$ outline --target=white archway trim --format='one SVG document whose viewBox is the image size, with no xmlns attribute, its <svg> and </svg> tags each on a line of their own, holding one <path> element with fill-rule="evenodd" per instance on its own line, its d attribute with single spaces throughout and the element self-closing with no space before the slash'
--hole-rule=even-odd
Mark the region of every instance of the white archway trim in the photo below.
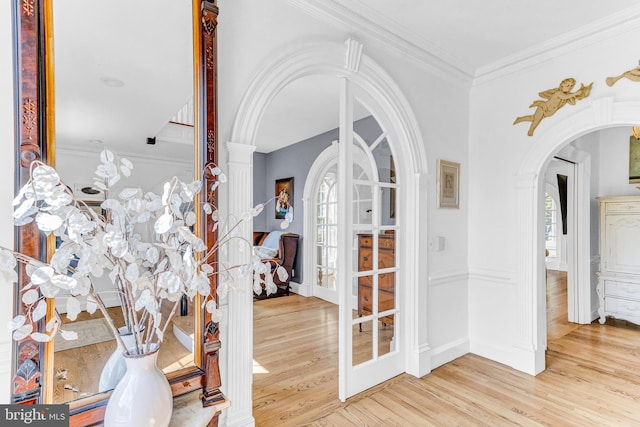
<svg viewBox="0 0 640 427">
<path fill-rule="evenodd" d="M 301 77 L 314 74 L 328 74 L 338 77 L 345 77 L 365 90 L 384 111 L 387 129 L 397 143 L 397 179 L 403 183 L 398 196 L 406 203 L 403 210 L 401 239 L 404 252 L 402 271 L 407 285 L 401 303 L 405 307 L 403 319 L 404 337 L 401 341 L 407 355 L 407 372 L 420 377 L 430 371 L 430 352 L 426 340 L 427 314 L 423 307 L 428 307 L 426 286 L 419 286 L 419 273 L 426 274 L 426 268 L 420 259 L 426 259 L 427 190 L 420 191 L 420 182 L 428 173 L 428 164 L 425 149 L 416 119 L 408 102 L 395 82 L 374 60 L 360 53 L 359 63 L 353 62 L 358 42 L 351 39 L 344 43 L 325 42 L 308 44 L 288 51 L 265 66 L 257 75 L 249 86 L 240 104 L 231 133 L 231 143 L 254 145 L 261 118 L 271 102 L 286 85 Z M 251 204 L 252 188 L 250 182 L 229 180 L 228 191 L 231 205 L 243 206 Z M 229 324 L 252 322 L 252 316 L 246 317 L 234 311 L 231 299 L 238 296 L 229 295 Z M 240 372 L 229 372 L 229 376 L 251 386 L 251 369 Z M 227 423 L 235 425 L 250 418 L 250 414 L 242 414 L 238 411 L 228 416 Z M 233 402 L 244 397 L 229 394 L 229 398 Z M 227 340 L 246 339 L 229 334 Z M 228 370 L 239 369 L 238 365 L 227 366 Z M 245 238 L 250 239 L 250 230 L 246 230 Z M 236 345 L 224 342 L 231 349 Z"/>
<path fill-rule="evenodd" d="M 315 271 L 316 239 L 311 237 L 316 235 L 316 213 L 314 206 L 319 184 L 330 166 L 338 162 L 338 148 L 337 141 L 333 141 L 331 146 L 327 148 L 316 158 L 307 176 L 303 192 L 304 214 L 304 229 L 306 238 L 303 240 L 304 252 L 303 266 L 306 273 L 301 288 L 304 296 L 308 296 L 312 295 L 312 289 L 314 285 Z"/>
<path fill-rule="evenodd" d="M 640 102 L 615 102 L 612 97 L 594 99 L 589 107 L 572 112 L 546 131 L 531 139 L 532 149 L 524 156 L 518 172 L 517 205 L 518 262 L 517 277 L 517 335 L 513 348 L 514 368 L 534 375 L 539 373 L 545 369 L 546 331 L 544 268 L 542 257 L 538 256 L 544 248 L 543 236 L 540 232 L 544 219 L 540 208 L 540 200 L 544 196 L 542 171 L 549 157 L 569 142 L 588 133 L 612 126 L 630 126 L 638 123 L 640 119 Z"/>
<path fill-rule="evenodd" d="M 285 86 L 298 79 L 312 74 L 329 74 L 337 77 L 348 76 L 350 80 L 362 87 L 373 92 L 369 92 L 387 113 L 398 135 L 407 141 L 406 147 L 409 151 L 405 157 L 410 161 L 407 166 L 417 173 L 428 173 L 427 158 L 417 121 L 408 102 L 391 77 L 373 60 L 360 52 L 357 71 L 351 71 L 348 67 L 354 68 L 353 62 L 354 40 L 350 39 L 343 44 L 327 42 L 323 43 L 312 43 L 290 50 L 264 67 L 251 83 L 242 100 L 232 128 L 231 141 L 238 143 L 254 144 L 260 121 L 270 103 Z"/>
</svg>

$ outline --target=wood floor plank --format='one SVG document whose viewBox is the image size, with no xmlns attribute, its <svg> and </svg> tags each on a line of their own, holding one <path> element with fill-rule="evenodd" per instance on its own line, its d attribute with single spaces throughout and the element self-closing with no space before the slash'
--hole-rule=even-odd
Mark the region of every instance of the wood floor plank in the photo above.
<svg viewBox="0 0 640 427">
<path fill-rule="evenodd" d="M 589 325 L 569 324 L 566 320 L 566 274 L 549 270 L 547 278 L 548 330 L 547 370 L 534 377 L 476 355 L 468 354 L 434 370 L 422 379 L 402 374 L 351 398 L 344 403 L 338 401 L 338 311 L 336 306 L 315 298 L 306 298 L 295 295 L 254 303 L 254 360 L 269 372 L 254 374 L 254 416 L 257 426 L 577 426 L 640 426 L 640 326 L 608 318 L 605 326 L 595 322 Z"/>
</svg>

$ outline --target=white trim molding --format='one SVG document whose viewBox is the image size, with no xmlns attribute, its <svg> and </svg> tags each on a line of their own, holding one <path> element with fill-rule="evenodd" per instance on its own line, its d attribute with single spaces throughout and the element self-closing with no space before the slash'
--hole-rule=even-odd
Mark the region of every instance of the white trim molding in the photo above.
<svg viewBox="0 0 640 427">
<path fill-rule="evenodd" d="M 466 271 L 450 271 L 443 273 L 431 275 L 428 279 L 428 283 L 429 287 L 434 287 L 443 285 L 462 281 L 466 284 L 470 274 Z"/>
<path fill-rule="evenodd" d="M 540 63 L 548 61 L 583 47 L 591 46 L 601 41 L 610 39 L 634 29 L 640 27 L 640 6 L 632 6 L 595 22 L 546 41 L 512 55 L 506 57 L 487 65 L 480 67 L 475 71 L 473 85 L 480 85 L 533 67 L 537 67 Z"/>
<path fill-rule="evenodd" d="M 312 296 L 311 293 L 311 285 L 305 283 L 301 284 L 296 282 L 290 281 L 290 291 L 304 297 L 307 297 Z"/>
<path fill-rule="evenodd" d="M 405 309 L 403 335 L 399 340 L 407 356 L 407 372 L 417 376 L 426 369 L 420 359 L 426 344 L 427 313 L 424 309 L 427 305 L 427 286 L 419 286 L 418 277 L 426 277 L 427 267 L 420 259 L 426 259 L 426 248 L 420 244 L 427 241 L 426 221 L 428 192 L 420 189 L 419 183 L 428 173 L 428 163 L 425 148 L 416 118 L 406 98 L 389 74 L 363 52 L 356 71 L 347 69 L 345 59 L 349 52 L 353 53 L 354 42 L 348 39 L 345 43 L 326 42 L 309 44 L 287 51 L 265 65 L 249 85 L 240 105 L 232 127 L 231 140 L 236 145 L 254 146 L 261 119 L 272 101 L 285 86 L 301 77 L 318 74 L 328 75 L 347 79 L 370 95 L 376 105 L 372 111 L 394 142 L 398 181 L 403 183 L 399 197 L 408 202 L 397 220 L 402 224 L 401 256 L 405 295 L 402 296 Z M 251 366 L 245 363 L 247 349 L 252 350 L 251 337 L 244 334 L 252 331 L 252 314 L 246 311 L 244 304 L 237 307 L 232 303 L 230 295 L 228 328 L 239 328 L 243 333 L 237 334 L 230 330 L 222 344 L 228 354 L 235 354 L 236 349 L 245 346 L 241 352 L 242 362 L 233 362 L 227 356 L 227 365 L 220 368 L 228 371 L 225 390 L 235 387 L 242 387 L 242 396 L 227 394 L 233 404 L 227 412 L 239 405 L 250 410 L 252 404 L 250 389 L 252 373 Z M 252 182 L 244 177 L 237 181 L 230 175 L 228 189 L 231 211 L 235 207 L 249 206 L 253 191 Z M 248 420 L 248 410 L 236 411 L 246 416 L 228 414 L 227 421 L 229 426 L 237 420 Z M 233 385 L 234 380 L 241 384 Z"/>
<path fill-rule="evenodd" d="M 517 302 L 517 336 L 513 348 L 514 358 L 518 363 L 512 367 L 536 375 L 545 368 L 546 330 L 544 259 L 541 255 L 544 251 L 544 236 L 542 231 L 543 217 L 540 207 L 542 203 L 544 180 L 542 172 L 546 167 L 551 156 L 572 141 L 588 133 L 612 126 L 630 126 L 638 124 L 640 113 L 640 102 L 616 102 L 594 99 L 592 103 L 559 119 L 553 126 L 533 138 L 531 148 L 525 156 L 519 168 L 517 196 L 517 226 L 515 231 L 518 237 Z M 600 110 L 603 102 L 611 103 L 610 114 L 596 114 L 593 109 Z M 577 261 L 590 265 L 590 254 L 583 250 L 581 256 L 587 259 Z"/>
<path fill-rule="evenodd" d="M 469 281 L 474 281 L 472 280 L 490 282 L 494 283 L 511 284 L 515 285 L 515 279 L 516 273 L 513 271 L 503 270 L 499 270 L 475 267 L 469 267 Z"/>
<path fill-rule="evenodd" d="M 253 308 L 252 277 L 236 275 L 234 279 L 236 289 L 228 293 L 228 323 L 221 325 L 221 338 L 226 364 L 224 391 L 232 404 L 226 412 L 226 426 L 254 426 L 255 421 L 252 415 L 252 379 L 253 357 Z M 228 213 L 238 217 L 252 207 L 252 194 L 253 178 L 252 157 L 256 147 L 251 145 L 228 142 L 228 185 Z M 228 251 L 228 261 L 233 265 L 249 264 L 252 252 L 241 245 L 232 245 Z M 236 230 L 238 236 L 246 241 L 252 242 L 253 221 L 244 221 Z"/>
<path fill-rule="evenodd" d="M 580 48 L 591 46 L 599 42 L 613 38 L 640 26 L 640 6 L 633 6 L 571 31 L 485 65 L 476 68 L 461 58 L 410 32 L 399 23 L 390 20 L 388 16 L 376 15 L 376 11 L 366 12 L 353 10 L 336 0 L 288 0 L 289 4 L 312 16 L 350 33 L 357 31 L 393 49 L 422 68 L 445 80 L 462 87 L 473 85 L 480 85 L 527 69 Z"/>
<path fill-rule="evenodd" d="M 458 339 L 430 350 L 431 358 L 431 369 L 434 369 L 460 357 L 470 352 L 470 345 L 469 340 L 466 336 L 462 338 Z"/>
<path fill-rule="evenodd" d="M 441 78 L 462 87 L 470 87 L 474 71 L 470 64 L 433 44 L 423 40 L 418 43 L 410 41 L 411 35 L 400 24 L 389 21 L 388 16 L 384 21 L 384 25 L 380 25 L 370 16 L 358 13 L 335 0 L 288 0 L 289 4 L 313 16 L 352 34 L 354 29 L 395 50 L 417 65 Z M 423 46 L 428 44 L 428 48 Z"/>
</svg>

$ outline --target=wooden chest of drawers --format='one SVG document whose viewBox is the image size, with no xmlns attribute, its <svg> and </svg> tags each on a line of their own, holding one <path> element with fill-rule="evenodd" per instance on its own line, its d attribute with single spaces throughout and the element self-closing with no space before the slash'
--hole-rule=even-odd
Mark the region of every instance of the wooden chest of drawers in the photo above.
<svg viewBox="0 0 640 427">
<path fill-rule="evenodd" d="M 386 273 L 378 275 L 378 313 L 394 308 L 395 300 L 395 273 Z M 373 275 L 358 278 L 358 314 L 360 317 L 373 314 Z M 390 268 L 395 266 L 395 235 L 392 233 L 378 235 L 378 269 Z M 358 271 L 371 271 L 373 268 L 373 236 L 370 234 L 358 234 Z M 383 323 L 393 325 L 394 321 L 393 316 L 387 316 L 379 320 Z"/>
</svg>

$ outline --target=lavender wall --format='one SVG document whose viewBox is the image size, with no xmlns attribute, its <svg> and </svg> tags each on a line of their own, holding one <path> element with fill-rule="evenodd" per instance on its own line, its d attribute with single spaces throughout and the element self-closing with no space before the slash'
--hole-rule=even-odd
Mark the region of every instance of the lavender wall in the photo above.
<svg viewBox="0 0 640 427">
<path fill-rule="evenodd" d="M 263 190 L 264 184 L 266 181 L 266 160 L 267 154 L 255 152 L 253 158 L 253 186 L 254 190 L 253 197 L 253 206 L 264 203 L 267 199 Z M 266 212 L 260 215 L 259 215 L 253 219 L 253 226 L 254 230 L 262 231 L 267 229 L 266 222 Z"/>
<path fill-rule="evenodd" d="M 275 194 L 275 183 L 277 179 L 294 177 L 294 194 L 292 199 L 294 210 L 294 220 L 287 229 L 288 232 L 299 234 L 300 238 L 296 260 L 294 268 L 295 272 L 292 280 L 298 283 L 303 283 L 304 274 L 303 269 L 304 209 L 302 198 L 307 176 L 311 167 L 319 154 L 331 145 L 331 141 L 339 139 L 339 129 L 332 130 L 267 154 L 259 153 L 254 153 L 254 202 L 258 203 L 272 198 Z M 275 219 L 275 206 L 272 201 L 265 207 L 265 214 L 254 219 L 254 230 L 261 231 L 279 230 L 281 220 Z M 381 130 L 374 118 L 370 116 L 354 123 L 354 130 L 366 141 L 370 143 L 381 134 Z M 386 171 L 380 170 L 381 178 L 390 173 Z M 383 218 L 384 223 L 388 222 Z"/>
</svg>

